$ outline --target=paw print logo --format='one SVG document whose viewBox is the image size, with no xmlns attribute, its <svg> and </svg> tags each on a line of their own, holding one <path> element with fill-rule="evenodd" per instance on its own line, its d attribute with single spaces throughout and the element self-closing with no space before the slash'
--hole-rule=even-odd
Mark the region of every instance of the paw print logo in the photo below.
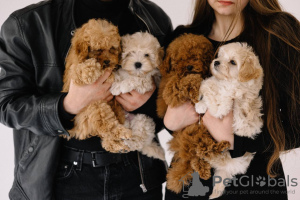
<svg viewBox="0 0 300 200">
<path fill-rule="evenodd" d="M 262 187 L 265 185 L 266 185 L 266 181 L 265 177 L 262 177 L 260 176 L 256 178 L 256 184 Z"/>
</svg>

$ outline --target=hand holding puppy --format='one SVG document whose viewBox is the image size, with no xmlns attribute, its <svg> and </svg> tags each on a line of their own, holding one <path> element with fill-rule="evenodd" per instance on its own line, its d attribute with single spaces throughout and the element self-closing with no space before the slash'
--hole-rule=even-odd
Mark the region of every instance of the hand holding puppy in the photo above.
<svg viewBox="0 0 300 200">
<path fill-rule="evenodd" d="M 225 116 L 221 119 L 215 117 L 211 115 L 211 114 L 208 109 L 203 117 L 203 125 L 207 128 L 209 132 L 212 136 L 217 142 L 225 141 L 229 141 L 231 145 L 229 149 L 233 150 L 234 144 L 234 137 L 232 125 L 233 123 L 233 113 L 232 111 L 230 112 Z"/>
<path fill-rule="evenodd" d="M 63 104 L 64 106 L 65 111 L 71 114 L 77 114 L 85 107 L 89 104 L 95 101 L 101 100 L 110 101 L 113 97 L 109 90 L 111 86 L 111 83 L 109 83 L 105 82 L 110 75 L 111 75 L 111 71 L 106 71 L 95 83 L 88 85 L 80 85 L 74 84 L 73 80 L 71 80 L 70 88 L 68 93 L 64 100 Z"/>
<path fill-rule="evenodd" d="M 167 129 L 174 131 L 177 131 L 186 127 L 197 122 L 199 119 L 199 115 L 195 110 L 195 108 L 193 104 L 189 101 L 179 106 L 175 107 L 168 106 L 166 113 L 164 117 L 164 123 Z"/>
<path fill-rule="evenodd" d="M 146 103 L 150 97 L 151 97 L 154 92 L 156 88 L 155 84 L 153 84 L 153 89 L 143 94 L 140 93 L 134 90 L 130 91 L 132 92 L 122 94 L 122 92 L 120 95 L 116 96 L 116 99 L 122 106 L 127 112 L 131 112 L 137 109 Z"/>
</svg>

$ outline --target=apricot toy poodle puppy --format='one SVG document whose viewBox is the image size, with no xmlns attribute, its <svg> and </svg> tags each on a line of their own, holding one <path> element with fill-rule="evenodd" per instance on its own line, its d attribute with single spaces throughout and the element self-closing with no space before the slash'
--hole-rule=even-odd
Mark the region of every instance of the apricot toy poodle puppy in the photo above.
<svg viewBox="0 0 300 200">
<path fill-rule="evenodd" d="M 160 67 L 160 71 L 162 75 L 157 102 L 157 111 L 159 116 L 163 118 L 168 106 L 174 107 L 179 106 L 190 100 L 194 104 L 198 102 L 200 85 L 202 80 L 208 76 L 209 72 L 209 66 L 213 58 L 213 47 L 209 40 L 202 35 L 184 34 L 177 38 L 168 46 L 165 59 Z M 224 141 L 219 143 L 215 141 L 202 124 L 196 123 L 173 133 L 173 139 L 169 142 L 170 150 L 174 152 L 174 156 L 167 175 L 167 188 L 177 193 L 181 191 L 184 185 L 188 185 L 192 178 L 191 172 L 196 171 L 202 179 L 207 179 L 211 177 L 211 165 L 204 159 L 218 155 L 230 146 L 229 142 Z"/>
<path fill-rule="evenodd" d="M 237 135 L 254 139 L 261 131 L 263 124 L 261 117 L 262 101 L 259 95 L 263 82 L 263 71 L 258 58 L 253 51 L 253 49 L 245 43 L 230 43 L 219 48 L 218 57 L 211 64 L 210 69 L 213 76 L 203 81 L 200 88 L 200 101 L 195 106 L 197 112 L 203 114 L 208 109 L 211 114 L 217 118 L 221 118 L 228 114 L 233 109 L 233 132 Z M 225 152 L 225 153 L 213 158 L 208 161 L 215 170 L 215 176 L 221 176 L 222 180 L 229 179 L 238 174 L 244 174 L 246 171 L 254 155 L 247 152 L 244 156 L 231 159 L 229 152 Z M 225 187 L 223 183 L 219 183 L 214 186 L 214 190 L 210 197 L 212 199 L 221 196 L 224 191 Z"/>
<path fill-rule="evenodd" d="M 146 32 L 137 32 L 131 35 L 126 35 L 122 37 L 122 49 L 121 68 L 115 72 L 115 80 L 111 88 L 111 93 L 114 95 L 131 92 L 133 89 L 142 94 L 152 90 L 154 86 L 153 80 L 158 87 L 160 80 L 160 73 L 157 67 L 161 64 L 164 52 L 157 39 L 152 35 Z M 155 124 L 153 119 L 143 114 L 133 114 L 127 113 L 125 123 L 126 126 L 132 130 L 132 137 L 124 143 L 132 150 L 137 150 L 150 157 L 159 158 L 157 159 L 165 160 L 165 155 L 162 147 L 154 141 L 155 135 Z"/>
<path fill-rule="evenodd" d="M 63 82 L 64 80 L 63 92 L 68 92 L 70 86 L 71 80 L 78 85 L 82 85 L 93 84 L 107 70 L 113 70 L 118 66 L 121 49 L 120 43 L 121 39 L 117 27 L 105 20 L 97 19 L 99 20 L 92 19 L 85 23 L 81 28 L 77 29 L 74 35 L 69 53 L 66 59 L 66 67 Z M 84 108 L 76 116 L 74 120 L 74 128 L 69 130 L 70 136 L 82 140 L 94 136 L 99 136 L 102 142 L 102 146 L 108 151 L 116 153 L 130 150 L 128 147 L 123 141 L 131 137 L 131 130 L 127 128 L 123 125 L 125 121 L 125 114 L 121 106 L 114 100 L 109 102 L 103 101 L 99 101 L 92 103 Z M 114 81 L 113 74 L 105 81 L 110 82 Z"/>
</svg>

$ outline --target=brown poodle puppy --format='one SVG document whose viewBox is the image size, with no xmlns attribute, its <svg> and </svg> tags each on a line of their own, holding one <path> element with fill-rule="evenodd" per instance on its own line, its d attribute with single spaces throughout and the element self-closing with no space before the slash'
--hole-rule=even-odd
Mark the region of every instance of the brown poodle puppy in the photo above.
<svg viewBox="0 0 300 200">
<path fill-rule="evenodd" d="M 210 64 L 213 59 L 213 47 L 209 40 L 203 36 L 191 34 L 184 34 L 174 40 L 167 49 L 166 56 L 160 68 L 162 76 L 157 103 L 158 107 L 157 109 L 159 117 L 163 118 L 168 106 L 174 107 L 179 106 L 188 101 L 190 101 L 195 104 L 199 101 L 199 90 L 201 81 L 209 75 L 209 68 Z M 225 142 L 217 143 L 211 136 L 202 124 L 195 123 L 181 130 L 173 132 L 174 138 L 169 142 L 170 146 L 170 150 L 174 152 L 174 157 L 167 175 L 167 188 L 177 193 L 181 192 L 183 185 L 188 185 L 192 178 L 191 172 L 196 170 L 202 179 L 208 179 L 211 175 L 211 167 L 207 160 L 212 157 L 219 154 L 229 147 L 229 142 Z"/>
<path fill-rule="evenodd" d="M 117 27 L 105 20 L 98 20 L 92 19 L 85 23 L 81 28 L 77 29 L 72 40 L 72 45 L 69 53 L 66 59 L 66 67 L 63 82 L 64 80 L 63 92 L 68 92 L 71 80 L 73 80 L 75 84 L 81 85 L 92 84 L 108 69 L 113 70 L 118 66 L 121 49 L 120 43 L 121 39 Z M 120 152 L 129 150 L 129 149 L 122 140 L 131 138 L 131 130 L 124 127 L 123 124 L 125 120 L 124 112 L 121 106 L 114 100 L 110 101 L 111 102 L 98 101 L 91 104 L 84 108 L 81 112 L 77 114 L 74 120 L 74 128 L 69 130 L 70 136 L 78 139 L 83 140 L 92 136 L 99 136 L 102 140 L 102 145 L 107 151 L 114 152 Z M 109 82 L 113 82 L 114 78 L 112 74 L 107 80 Z"/>
</svg>

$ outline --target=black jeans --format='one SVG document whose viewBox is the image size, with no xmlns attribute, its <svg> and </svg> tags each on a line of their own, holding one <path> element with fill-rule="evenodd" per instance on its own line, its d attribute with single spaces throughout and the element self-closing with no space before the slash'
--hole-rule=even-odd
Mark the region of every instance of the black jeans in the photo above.
<svg viewBox="0 0 300 200">
<path fill-rule="evenodd" d="M 63 161 L 60 162 L 55 182 L 54 191 L 56 200 L 162 200 L 162 185 L 159 186 L 144 193 L 140 187 L 141 181 L 140 171 L 136 161 L 132 157 L 124 156 L 124 158 L 121 162 L 102 167 L 95 167 L 86 164 Z"/>
</svg>

